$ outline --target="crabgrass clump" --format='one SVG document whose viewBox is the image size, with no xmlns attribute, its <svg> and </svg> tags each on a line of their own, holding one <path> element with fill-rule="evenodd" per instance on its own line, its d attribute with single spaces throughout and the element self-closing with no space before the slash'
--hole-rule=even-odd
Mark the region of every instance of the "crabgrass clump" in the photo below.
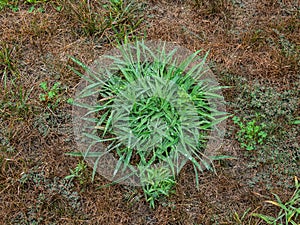
<svg viewBox="0 0 300 225">
<path fill-rule="evenodd" d="M 210 164 L 212 160 L 203 153 L 209 139 L 208 135 L 215 126 L 226 118 L 226 113 L 218 110 L 213 102 L 222 100 L 221 96 L 215 91 L 221 89 L 211 84 L 209 78 L 201 78 L 205 74 L 204 63 L 207 53 L 203 60 L 197 56 L 200 51 L 188 56 L 179 63 L 174 56 L 178 49 L 168 52 L 163 45 L 156 49 L 152 49 L 142 42 L 137 42 L 135 46 L 125 45 L 119 48 L 122 57 L 109 56 L 105 58 L 112 61 L 111 70 L 98 68 L 93 71 L 77 60 L 72 59 L 88 72 L 84 75 L 75 70 L 73 71 L 84 78 L 89 83 L 77 95 L 74 105 L 85 110 L 84 114 L 77 123 L 83 120 L 91 123 L 83 128 L 84 143 L 86 147 L 82 154 L 87 158 L 94 158 L 94 164 L 93 177 L 103 157 L 111 152 L 117 160 L 113 167 L 111 175 L 114 182 L 137 176 L 142 186 L 147 200 L 151 207 L 155 207 L 155 201 L 162 196 L 169 196 L 175 184 L 176 175 L 187 161 L 191 162 L 194 168 L 197 188 L 198 186 L 198 172 L 207 169 L 213 170 Z M 90 102 L 92 96 L 96 96 L 97 104 Z M 118 179 L 114 179 L 117 174 L 121 174 Z M 102 151 L 96 148 L 102 145 Z"/>
</svg>

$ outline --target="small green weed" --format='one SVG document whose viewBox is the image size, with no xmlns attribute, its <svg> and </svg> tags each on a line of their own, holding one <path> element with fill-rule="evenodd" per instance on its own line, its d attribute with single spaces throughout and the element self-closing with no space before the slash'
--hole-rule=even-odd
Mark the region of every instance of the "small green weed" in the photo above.
<svg viewBox="0 0 300 225">
<path fill-rule="evenodd" d="M 70 169 L 70 173 L 72 173 L 64 178 L 67 179 L 71 179 L 69 180 L 75 179 L 75 178 L 79 180 L 80 184 L 84 184 L 86 180 L 85 181 L 84 174 L 85 172 L 87 167 L 84 161 L 80 161 L 77 165 L 74 170 Z"/>
<path fill-rule="evenodd" d="M 10 144 L 9 137 L 6 136 L 10 136 L 10 132 L 8 130 L 0 129 L 0 152 L 3 153 L 1 152 L 11 153 L 15 151 L 15 148 Z M 4 159 L 4 154 L 2 154 L 0 158 L 0 166 L 2 166 L 2 163 Z M 3 122 L 1 118 L 0 121 L 1 124 Z"/>
<path fill-rule="evenodd" d="M 27 3 L 31 5 L 29 9 L 28 8 L 28 12 L 32 13 L 33 12 L 37 12 L 35 11 L 42 13 L 46 12 L 45 11 L 44 7 L 43 6 L 39 6 L 39 7 L 37 6 L 42 4 L 40 3 L 45 3 L 49 0 L 26 0 L 26 4 Z"/>
<path fill-rule="evenodd" d="M 61 1 L 50 1 L 50 3 L 54 9 L 58 12 L 62 12 L 63 10 L 63 5 L 59 2 Z"/>
<path fill-rule="evenodd" d="M 46 104 L 49 108 L 54 109 L 56 108 L 61 101 L 60 93 L 61 89 L 61 83 L 59 82 L 55 82 L 53 86 L 50 89 L 48 86 L 48 82 L 45 81 L 40 83 L 40 87 L 44 92 L 45 93 L 41 93 L 39 96 L 40 101 Z"/>
<path fill-rule="evenodd" d="M 64 111 L 57 109 L 59 110 L 55 112 L 48 110 L 50 111 L 45 111 L 40 113 L 34 117 L 33 124 L 34 128 L 36 128 L 43 137 L 46 137 L 49 133 L 49 131 L 54 131 L 58 133 L 59 134 L 62 132 L 66 132 L 66 131 L 63 124 L 68 124 L 71 120 L 70 115 L 65 111 Z M 70 139 L 66 139 L 67 142 Z"/>
<path fill-rule="evenodd" d="M 252 150 L 256 149 L 256 146 L 259 145 L 263 144 L 263 143 L 267 136 L 267 134 L 265 131 L 266 124 L 262 123 L 258 125 L 257 126 L 257 121 L 254 119 L 248 122 L 242 121 L 241 120 L 241 119 L 236 116 L 233 117 L 233 122 L 238 125 L 240 130 L 237 132 L 237 136 L 242 148 L 244 148 L 247 150 Z"/>
<path fill-rule="evenodd" d="M 276 201 L 264 201 L 266 202 L 276 206 L 280 208 L 280 210 L 276 218 L 271 216 L 261 214 L 253 213 L 252 216 L 258 217 L 265 221 L 267 224 L 278 225 L 284 225 L 282 224 L 289 225 L 287 224 L 295 225 L 299 225 L 300 217 L 300 185 L 297 177 L 295 177 L 295 187 L 296 189 L 293 194 L 289 201 L 285 203 L 282 202 L 278 195 L 274 194 Z"/>
<path fill-rule="evenodd" d="M 8 1 L 9 0 L 0 0 L 0 10 L 1 10 L 9 4 Z"/>
</svg>

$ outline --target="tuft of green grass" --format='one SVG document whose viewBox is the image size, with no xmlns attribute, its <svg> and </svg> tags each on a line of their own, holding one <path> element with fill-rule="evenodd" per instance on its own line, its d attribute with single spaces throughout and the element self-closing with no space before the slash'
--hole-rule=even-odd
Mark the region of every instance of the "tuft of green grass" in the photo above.
<svg viewBox="0 0 300 225">
<path fill-rule="evenodd" d="M 14 54 L 16 50 L 15 48 L 10 47 L 7 43 L 1 42 L 0 43 L 0 66 L 1 82 L 1 83 L 3 83 L 4 90 L 5 88 L 6 90 L 8 81 L 11 80 L 13 81 L 18 75 L 18 71 L 16 62 L 14 58 Z"/>
<path fill-rule="evenodd" d="M 30 99 L 29 97 L 33 90 L 33 88 L 29 89 L 25 88 L 24 86 L 20 85 L 13 84 L 10 90 L 5 92 L 2 96 L 2 99 L 0 99 L 0 106 L 1 110 L 2 118 L 6 119 L 7 118 L 13 118 L 15 115 L 15 119 L 22 120 L 26 120 L 30 114 L 32 112 L 33 108 L 32 104 L 30 103 Z"/>
<path fill-rule="evenodd" d="M 252 208 L 249 208 L 245 210 L 242 215 L 240 215 L 236 212 L 234 212 L 233 217 L 234 220 L 236 225 L 243 225 L 247 224 L 252 225 L 254 224 L 251 220 L 251 216 L 249 220 L 249 216 L 252 214 L 249 213 L 251 209 Z M 256 224 L 258 223 L 254 223 Z"/>
<path fill-rule="evenodd" d="M 109 41 L 112 42 L 116 39 L 120 43 L 126 43 L 130 40 L 132 41 L 137 39 L 137 32 L 138 28 L 144 20 L 141 10 L 144 6 L 141 4 L 139 4 L 135 1 L 131 1 L 127 2 L 122 0 L 109 0 L 110 4 L 104 6 L 107 11 L 105 19 L 106 29 L 107 34 L 106 36 Z"/>
<path fill-rule="evenodd" d="M 84 79 L 88 84 L 77 96 L 73 104 L 77 107 L 87 110 L 85 114 L 80 120 L 92 122 L 92 127 L 85 127 L 83 134 L 87 147 L 82 154 L 85 158 L 94 157 L 93 178 L 97 170 L 98 163 L 105 154 L 112 153 L 117 157 L 117 162 L 114 166 L 112 177 L 130 170 L 129 175 L 125 173 L 118 181 L 136 175 L 140 178 L 147 200 L 152 208 L 156 199 L 163 195 L 169 196 L 175 183 L 176 174 L 188 160 L 194 167 L 197 188 L 198 186 L 198 173 L 206 169 L 213 170 L 210 164 L 211 160 L 203 154 L 208 138 L 208 134 L 215 125 L 226 119 L 226 113 L 218 111 L 211 102 L 222 97 L 215 92 L 221 87 L 210 86 L 210 80 L 201 79 L 204 73 L 204 63 L 207 55 L 202 59 L 198 56 L 200 50 L 189 56 L 181 62 L 177 62 L 173 57 L 177 49 L 167 52 L 164 45 L 157 49 L 151 49 L 143 42 L 136 42 L 134 46 L 128 44 L 118 47 L 122 57 L 107 56 L 107 60 L 112 60 L 111 70 L 107 68 L 98 72 L 94 72 L 75 58 L 72 59 L 86 70 L 85 76 L 73 68 L 73 71 Z M 103 152 L 94 151 L 96 144 L 104 144 L 105 148 Z M 84 102 L 97 95 L 98 103 Z M 156 165 L 161 165 L 157 168 L 152 168 Z"/>
<path fill-rule="evenodd" d="M 151 208 L 155 208 L 155 201 L 163 196 L 169 196 L 170 194 L 175 192 L 173 188 L 174 188 L 175 184 L 176 184 L 174 176 L 170 174 L 170 171 L 166 168 L 150 168 L 152 169 L 146 168 L 142 168 L 141 179 L 142 184 L 143 182 L 143 189 L 145 196 L 147 202 L 149 202 Z"/>
<path fill-rule="evenodd" d="M 0 0 L 0 10 L 1 10 L 7 6 L 9 5 L 8 0 Z"/>
<path fill-rule="evenodd" d="M 142 5 L 134 1 L 112 0 L 108 1 L 108 3 L 103 5 L 94 2 L 86 1 L 61 1 L 60 4 L 62 7 L 75 22 L 80 25 L 80 30 L 86 35 L 100 38 L 104 42 L 118 42 L 123 43 L 127 41 L 136 39 L 137 32 L 138 28 L 143 21 L 143 16 L 141 12 Z"/>
<path fill-rule="evenodd" d="M 77 165 L 74 170 L 70 169 L 70 175 L 66 176 L 65 179 L 69 180 L 78 179 L 80 183 L 80 184 L 84 184 L 85 182 L 84 174 L 86 170 L 87 166 L 84 161 L 80 161 Z"/>
<path fill-rule="evenodd" d="M 252 216 L 257 217 L 263 220 L 268 224 L 276 225 L 279 224 L 284 224 L 299 225 L 300 217 L 300 185 L 297 177 L 295 175 L 295 190 L 293 194 L 289 200 L 287 202 L 283 203 L 279 196 L 275 194 L 272 194 L 275 196 L 276 200 L 277 201 L 273 201 L 269 200 L 264 202 L 269 203 L 275 206 L 280 208 L 280 210 L 277 216 L 275 217 L 257 213 L 253 213 Z"/>
<path fill-rule="evenodd" d="M 102 34 L 104 30 L 104 26 L 100 13 L 94 8 L 97 8 L 101 6 L 99 5 L 94 5 L 89 1 L 72 1 L 68 0 L 66 1 L 62 0 L 64 1 L 59 1 L 59 2 L 62 7 L 73 20 L 79 25 L 81 30 L 86 34 L 89 35 Z"/>
</svg>

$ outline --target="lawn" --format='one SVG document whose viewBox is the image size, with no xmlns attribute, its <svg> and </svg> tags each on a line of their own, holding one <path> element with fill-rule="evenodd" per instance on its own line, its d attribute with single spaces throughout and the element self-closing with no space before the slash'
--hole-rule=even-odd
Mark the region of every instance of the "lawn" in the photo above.
<svg viewBox="0 0 300 225">
<path fill-rule="evenodd" d="M 0 211 L 0 224 L 177 224 L 197 225 L 224 224 L 251 225 L 257 224 L 300 225 L 300 129 L 300 1 L 262 0 L 174 0 L 152 1 L 140 0 L 101 0 L 97 1 L 73 0 L 0 0 Z M 73 121 L 76 94 L 82 81 L 81 74 L 85 74 L 85 65 L 90 66 L 103 55 L 123 44 L 151 40 L 169 43 L 182 47 L 202 58 L 207 54 L 205 65 L 209 67 L 220 86 L 222 98 L 227 114 L 225 132 L 222 142 L 214 152 L 220 158 L 213 161 L 212 167 L 195 173 L 199 160 L 195 154 L 194 159 L 187 162 L 176 176 L 167 175 L 163 181 L 151 186 L 140 186 L 118 183 L 114 184 L 80 155 L 74 127 L 81 125 Z M 176 111 L 170 102 L 157 98 L 148 98 L 134 103 L 129 118 L 144 117 L 153 111 L 164 112 L 159 114 L 169 122 L 170 133 L 166 149 L 149 156 L 140 150 L 147 142 L 148 136 L 135 145 L 135 150 L 128 148 L 115 150 L 114 156 L 122 160 L 122 154 L 133 155 L 126 160 L 138 167 L 157 154 L 156 162 L 172 152 L 177 139 L 176 132 L 184 121 L 180 120 L 180 111 Z M 113 132 L 109 133 L 110 119 L 107 108 L 118 88 L 122 89 L 125 79 L 138 80 L 132 71 L 126 75 L 127 68 L 113 80 L 109 80 L 108 92 L 100 92 L 98 99 L 103 110 L 98 115 L 103 124 L 98 125 L 97 137 L 113 137 Z M 209 110 L 206 99 L 199 101 L 201 87 L 194 85 L 189 93 L 197 110 L 205 108 L 201 123 L 189 128 L 191 133 L 204 123 L 210 128 Z M 116 132 L 127 140 L 130 130 L 138 134 L 164 129 L 162 124 L 149 130 L 142 128 L 133 120 L 129 130 Z M 182 70 L 173 70 L 178 85 L 188 86 L 192 79 L 180 81 Z M 145 63 L 141 66 L 151 72 L 161 68 L 160 64 Z M 112 109 L 120 108 L 117 101 L 131 101 L 129 90 L 123 98 L 116 100 Z M 153 88 L 157 92 L 160 88 L 167 95 L 167 86 Z M 98 168 L 110 168 L 102 160 Z M 169 120 L 168 113 L 174 113 L 174 120 Z M 115 143 L 110 139 L 107 145 Z M 154 171 L 162 176 L 163 172 Z M 141 110 L 141 105 L 148 106 Z"/>
</svg>

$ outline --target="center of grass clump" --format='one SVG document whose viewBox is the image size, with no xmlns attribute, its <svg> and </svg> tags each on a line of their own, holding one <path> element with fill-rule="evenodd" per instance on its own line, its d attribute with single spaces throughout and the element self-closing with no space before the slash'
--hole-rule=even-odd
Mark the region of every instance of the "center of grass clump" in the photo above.
<svg viewBox="0 0 300 225">
<path fill-rule="evenodd" d="M 158 157 L 158 158 L 167 156 L 170 152 L 173 146 L 178 143 L 177 132 L 178 128 L 180 125 L 180 117 L 175 108 L 165 99 L 155 96 L 147 98 L 144 98 L 134 103 L 129 117 L 130 119 L 130 128 L 134 136 L 139 139 L 143 146 L 143 149 L 145 149 L 147 156 L 151 156 L 154 152 Z"/>
<path fill-rule="evenodd" d="M 145 62 L 140 65 L 134 64 L 133 67 L 126 67 L 120 70 L 116 74 L 111 77 L 109 86 L 112 87 L 116 95 L 113 99 L 112 108 L 112 132 L 117 139 L 122 143 L 122 149 L 116 148 L 119 161 L 124 156 L 131 165 L 148 167 L 157 163 L 169 163 L 174 160 L 178 163 L 180 153 L 188 157 L 195 152 L 202 152 L 204 140 L 200 132 L 200 125 L 210 124 L 209 117 L 210 112 L 206 96 L 203 92 L 201 87 L 191 74 L 186 74 L 184 70 L 158 61 L 153 62 Z M 202 134 L 208 130 L 203 129 Z M 177 166 L 171 165 L 174 169 Z"/>
</svg>

